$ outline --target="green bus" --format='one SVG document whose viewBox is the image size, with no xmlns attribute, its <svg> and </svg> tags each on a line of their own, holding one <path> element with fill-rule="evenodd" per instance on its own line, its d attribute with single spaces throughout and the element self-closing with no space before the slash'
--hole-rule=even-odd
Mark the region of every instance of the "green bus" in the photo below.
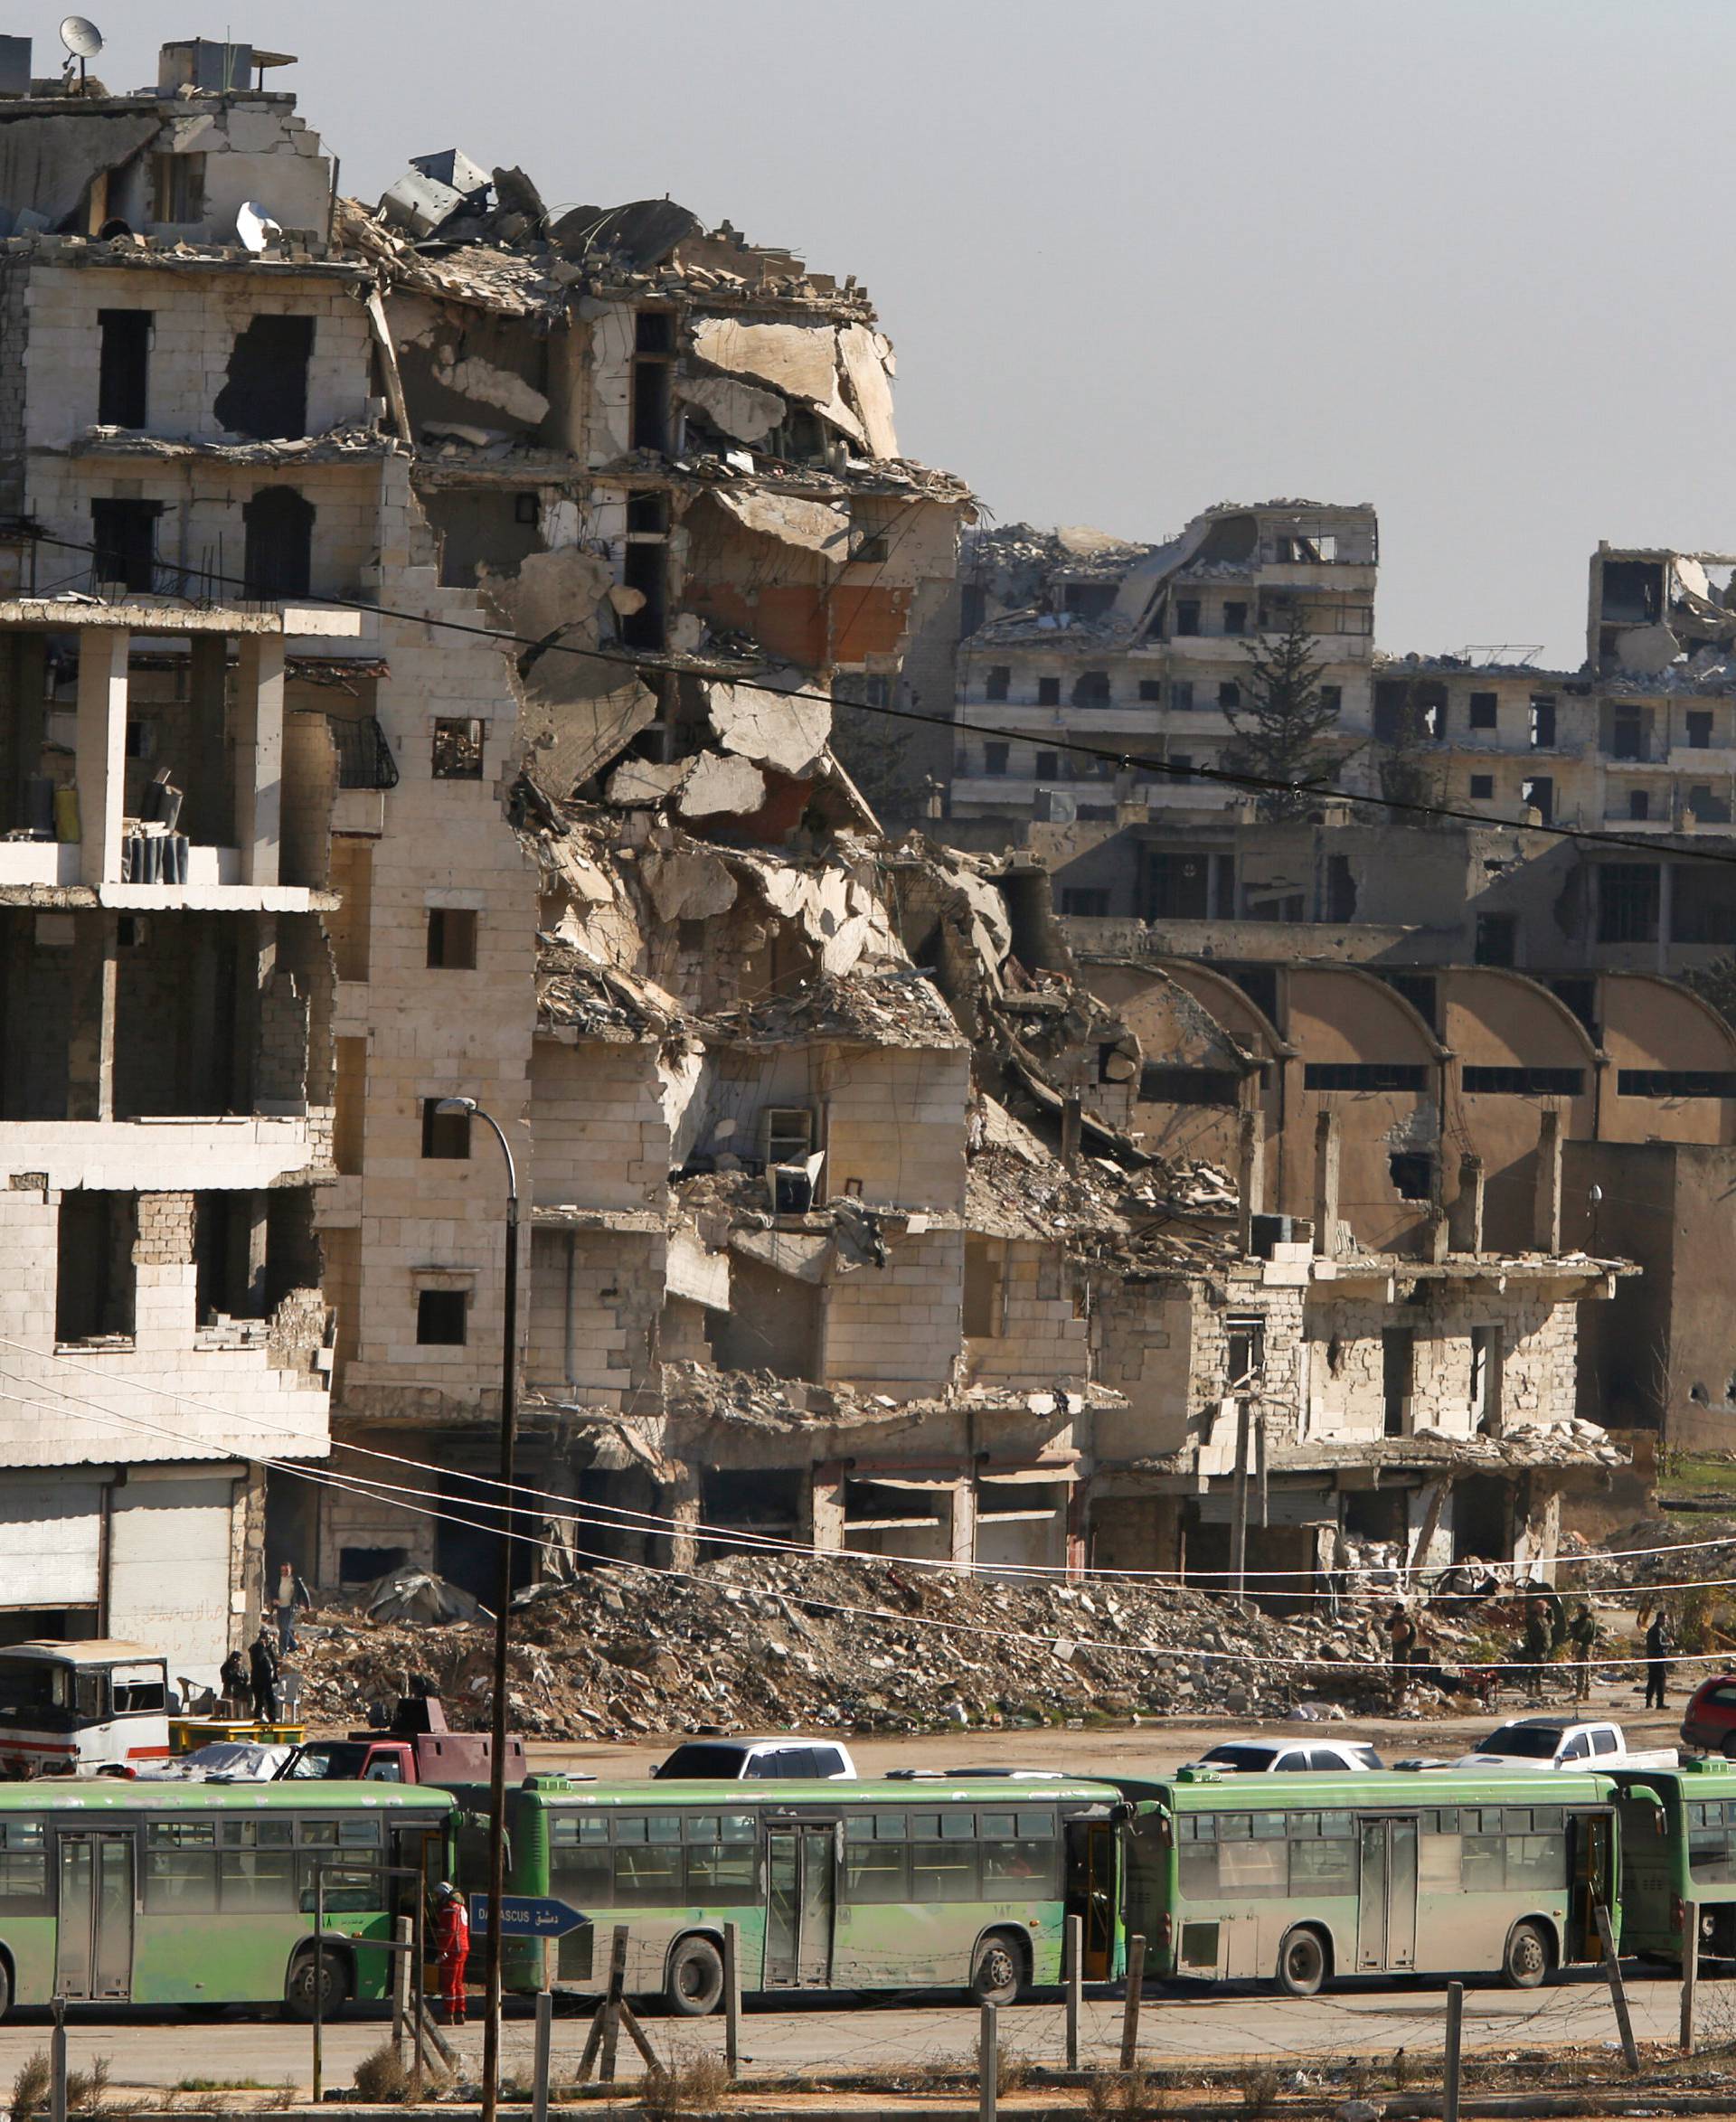
<svg viewBox="0 0 1736 2122">
<path fill-rule="evenodd" d="M 350 1996 L 373 2000 L 390 1995 L 392 1955 L 352 1941 L 391 1937 L 394 1918 L 414 1911 L 419 1882 L 385 1876 L 383 1867 L 410 1866 L 429 1884 L 443 1876 L 450 1854 L 451 1796 L 416 1786 L 182 1783 L 98 1778 L 0 1785 L 0 2012 L 63 1997 L 70 2003 L 176 2004 L 198 2010 L 236 2004 L 278 2004 L 293 2018 L 314 2014 L 316 1879 L 324 1877 L 324 2010 L 332 2014 Z"/>
<path fill-rule="evenodd" d="M 1147 1969 L 1156 1976 L 1227 1980 L 1266 1977 L 1292 1995 L 1310 1995 L 1335 1976 L 1499 1971 L 1513 1986 L 1533 1987 L 1555 1969 L 1601 1957 L 1593 1910 L 1602 1901 L 1618 1923 L 1615 1788 L 1606 1777 L 1572 1772 L 1520 1775 L 1434 1770 L 1239 1776 L 1194 1768 L 1161 1781 L 1113 1780 L 1135 1803 L 1126 1860 L 1125 1925 L 1148 1939 Z"/>
<path fill-rule="evenodd" d="M 1060 1979 L 1067 1917 L 1081 1917 L 1083 1978 L 1108 1982 L 1124 1970 L 1119 1837 L 1130 1807 L 1111 1784 L 1031 1776 L 926 1777 L 857 1781 L 586 1782 L 538 1774 L 509 1795 L 510 1891 L 563 1900 L 589 1920 L 561 1939 L 508 1944 L 503 1959 L 508 1988 L 600 1986 L 616 1924 L 628 1926 L 627 1992 L 663 1995 L 675 2013 L 696 2016 L 722 2001 L 724 1925 L 738 1925 L 741 1987 L 749 1992 L 861 1991 L 959 1985 L 978 2000 L 1003 2002 Z M 459 1836 L 465 1882 L 480 1888 L 480 1844 L 473 1825 Z"/>
<path fill-rule="evenodd" d="M 1687 1904 L 1696 1906 L 1700 1952 L 1710 1958 L 1736 1958 L 1736 1763 L 1721 1758 L 1690 1759 L 1675 1769 L 1640 1768 L 1611 1770 L 1621 1826 L 1622 1950 L 1646 1957 L 1681 1963 Z"/>
</svg>

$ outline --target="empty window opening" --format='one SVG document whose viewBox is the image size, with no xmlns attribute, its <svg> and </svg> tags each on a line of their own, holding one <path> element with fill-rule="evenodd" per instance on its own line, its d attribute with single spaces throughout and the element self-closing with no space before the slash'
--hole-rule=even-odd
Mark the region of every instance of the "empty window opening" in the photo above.
<svg viewBox="0 0 1736 2122">
<path fill-rule="evenodd" d="M 1222 618 L 1222 631 L 1225 636 L 1238 637 L 1246 633 L 1248 621 L 1248 604 L 1244 601 L 1228 601 L 1223 605 Z"/>
<path fill-rule="evenodd" d="M 1057 676 L 1039 677 L 1037 684 L 1037 704 L 1050 706 L 1059 705 L 1061 701 L 1061 679 Z"/>
<path fill-rule="evenodd" d="M 1474 960 L 1477 965 L 1511 967 L 1516 964 L 1517 917 L 1507 913 L 1480 913 L 1476 917 Z"/>
<path fill-rule="evenodd" d="M 630 647 L 658 650 L 665 645 L 666 586 L 666 546 L 661 542 L 628 542 L 623 551 L 622 579 L 624 587 L 638 592 L 643 600 L 637 610 L 623 615 L 619 628 L 622 640 Z"/>
<path fill-rule="evenodd" d="M 1552 822 L 1554 796 L 1552 778 L 1535 777 L 1523 781 L 1521 790 L 1522 802 L 1537 812 L 1540 822 L 1546 825 Z"/>
<path fill-rule="evenodd" d="M 1276 535 L 1273 542 L 1274 561 L 1278 563 L 1297 564 L 1335 563 L 1338 557 L 1338 539 L 1336 534 L 1320 533 L 1307 536 L 1297 533 Z"/>
<path fill-rule="evenodd" d="M 1389 1172 L 1393 1185 L 1401 1199 L 1415 1202 L 1428 1202 L 1432 1199 L 1435 1163 L 1433 1155 L 1425 1152 L 1394 1152 L 1389 1157 Z"/>
<path fill-rule="evenodd" d="M 1040 750 L 1035 752 L 1035 773 L 1038 779 L 1052 780 L 1061 777 L 1060 756 L 1055 750 Z"/>
<path fill-rule="evenodd" d="M 1474 774 L 1469 777 L 1468 790 L 1470 799 L 1474 801 L 1488 801 L 1495 797 L 1495 779 L 1491 774 Z"/>
<path fill-rule="evenodd" d="M 986 684 L 986 698 L 992 702 L 1005 702 L 1009 698 L 1011 680 L 1011 666 L 990 666 L 987 671 Z"/>
<path fill-rule="evenodd" d="M 1175 604 L 1174 632 L 1176 637 L 1196 637 L 1200 631 L 1201 604 L 1198 599 L 1180 599 Z"/>
<path fill-rule="evenodd" d="M 1392 990 L 1403 997 L 1418 1013 L 1432 1032 L 1438 1033 L 1438 983 L 1435 975 L 1396 971 L 1382 973 L 1381 976 Z"/>
<path fill-rule="evenodd" d="M 966 1238 L 963 1295 L 963 1333 L 967 1339 L 984 1339 L 996 1336 L 1002 1332 L 1004 1263 L 1000 1246 L 992 1240 Z"/>
<path fill-rule="evenodd" d="M 1144 919 L 1201 920 L 1210 916 L 1210 858 L 1203 853 L 1154 851 L 1147 853 Z"/>
<path fill-rule="evenodd" d="M 889 533 L 881 530 L 854 532 L 849 558 L 854 563 L 883 565 L 889 561 L 891 554 Z"/>
<path fill-rule="evenodd" d="M 1391 1438 L 1404 1435 L 1408 1432 L 1413 1391 L 1415 1341 L 1410 1328 L 1385 1328 L 1382 1335 L 1384 1433 Z"/>
<path fill-rule="evenodd" d="M 1322 684 L 1317 689 L 1322 709 L 1335 715 L 1342 711 L 1343 689 L 1340 684 Z"/>
<path fill-rule="evenodd" d="M 1118 593 L 1118 584 L 1113 581 L 1106 583 L 1088 582 L 1069 582 L 1064 585 L 1062 595 L 1064 608 L 1070 613 L 1091 618 L 1105 617 L 1113 607 Z"/>
<path fill-rule="evenodd" d="M 478 916 L 472 909 L 429 909 L 426 966 L 431 969 L 476 969 Z"/>
<path fill-rule="evenodd" d="M 673 363 L 675 328 L 673 313 L 665 311 L 640 311 L 635 320 L 635 357 L 632 364 L 630 448 L 666 452 L 670 445 Z"/>
<path fill-rule="evenodd" d="M 467 1342 L 467 1293 L 458 1289 L 425 1288 L 417 1292 L 417 1344 L 425 1346 L 463 1346 Z"/>
<path fill-rule="evenodd" d="M 1536 1066 L 1466 1066 L 1462 1070 L 1462 1087 L 1466 1092 L 1525 1096 L 1581 1096 L 1584 1089 L 1584 1070 L 1575 1068 Z"/>
<path fill-rule="evenodd" d="M 1161 703 L 1164 696 L 1164 685 L 1161 680 L 1141 679 L 1137 686 L 1137 700 L 1143 703 Z"/>
<path fill-rule="evenodd" d="M 135 1325 L 136 1269 L 133 1258 L 137 1231 L 137 1196 L 132 1193 L 69 1189 L 62 1193 L 58 1223 L 55 1332 L 57 1342 L 71 1343 L 131 1337 Z"/>
<path fill-rule="evenodd" d="M 1087 670 L 1079 674 L 1072 688 L 1072 702 L 1076 706 L 1108 706 L 1111 701 L 1111 685 L 1109 673 L 1104 670 Z"/>
<path fill-rule="evenodd" d="M 312 541 L 316 510 L 298 490 L 287 486 L 261 488 L 244 506 L 245 543 L 244 571 L 248 597 L 259 601 L 276 601 L 310 594 Z"/>
<path fill-rule="evenodd" d="M 421 1153 L 424 1159 L 467 1160 L 470 1155 L 471 1115 L 467 1112 L 443 1113 L 439 1109 L 442 1099 L 436 1098 L 425 1098 L 422 1103 Z"/>
<path fill-rule="evenodd" d="M 657 489 L 629 490 L 627 502 L 626 525 L 627 533 L 665 536 L 669 526 L 669 499 L 666 494 Z"/>
<path fill-rule="evenodd" d="M 1688 747 L 1694 749 L 1708 749 L 1712 747 L 1713 717 L 1710 711 L 1698 711 L 1689 710 L 1685 718 Z"/>
<path fill-rule="evenodd" d="M 199 222 L 203 216 L 206 160 L 204 154 L 161 154 L 153 157 L 153 190 L 152 218 L 155 222 L 180 226 Z"/>
<path fill-rule="evenodd" d="M 1220 682 L 1217 695 L 1219 708 L 1226 710 L 1232 710 L 1240 707 L 1241 695 L 1239 683 L 1232 681 Z"/>
<path fill-rule="evenodd" d="M 1005 776 L 1007 771 L 1011 747 L 1005 742 L 988 742 L 984 749 L 984 769 L 986 774 L 992 777 Z"/>
<path fill-rule="evenodd" d="M 1645 821 L 1650 818 L 1650 791 L 1641 788 L 1630 788 L 1628 792 L 1628 817 L 1633 821 Z"/>
<path fill-rule="evenodd" d="M 1500 1325 L 1485 1325 L 1473 1328 L 1471 1338 L 1470 1409 L 1474 1429 L 1490 1433 L 1499 1429 L 1504 1350 L 1504 1332 Z"/>
<path fill-rule="evenodd" d="M 1656 623 L 1662 617 L 1664 569 L 1660 562 L 1605 561 L 1601 577 L 1601 617 L 1608 620 L 1635 624 Z"/>
<path fill-rule="evenodd" d="M 137 429 L 146 428 L 147 418 L 147 388 L 153 313 L 146 309 L 103 309 L 99 312 L 99 343 L 98 410 L 98 424 Z"/>
<path fill-rule="evenodd" d="M 193 1234 L 197 1319 L 202 1327 L 211 1325 L 221 1315 L 234 1318 L 257 1317 L 264 1315 L 267 1275 L 265 1199 L 245 1191 L 225 1189 L 202 1193 L 195 1196 Z"/>
<path fill-rule="evenodd" d="M 1473 692 L 1468 698 L 1468 728 L 1473 731 L 1493 731 L 1498 728 L 1498 697 L 1495 693 Z"/>
<path fill-rule="evenodd" d="M 1357 886 L 1349 856 L 1335 852 L 1327 856 L 1326 871 L 1324 916 L 1328 922 L 1349 923 L 1354 920 L 1358 896 Z"/>
<path fill-rule="evenodd" d="M 432 740 L 431 772 L 434 778 L 458 779 L 482 779 L 484 759 L 484 724 L 479 718 L 437 718 Z"/>
<path fill-rule="evenodd" d="M 263 440 L 301 438 L 307 430 L 307 379 L 316 325 L 312 316 L 278 314 L 255 316 L 235 338 L 227 370 L 227 380 L 212 408 L 217 420 L 227 431 Z"/>
<path fill-rule="evenodd" d="M 376 1547 L 358 1545 L 345 1545 L 339 1548 L 338 1570 L 340 1584 L 361 1585 L 369 1583 L 396 1569 L 409 1560 L 409 1551 L 402 1547 Z"/>
<path fill-rule="evenodd" d="M 1599 940 L 1602 942 L 1656 941 L 1657 933 L 1660 893 L 1659 869 L 1656 863 L 1610 863 L 1598 869 Z"/>
<path fill-rule="evenodd" d="M 1264 1374 L 1266 1324 L 1262 1317 L 1233 1317 L 1226 1322 L 1226 1391 L 1232 1392 L 1255 1384 Z"/>
<path fill-rule="evenodd" d="M 1107 888 L 1063 887 L 1061 892 L 1061 913 L 1067 918 L 1099 919 L 1108 917 L 1110 910 L 1110 894 Z"/>
<path fill-rule="evenodd" d="M 1736 1097 L 1736 1072 L 1711 1070 L 1667 1070 L 1623 1069 L 1618 1070 L 1618 1095 L 1650 1098 L 1712 1098 L 1725 1099 Z"/>
<path fill-rule="evenodd" d="M 1686 799 L 1686 810 L 1697 823 L 1728 824 L 1731 817 L 1731 807 L 1728 799 L 1714 793 L 1710 785 L 1690 785 Z"/>
<path fill-rule="evenodd" d="M 1428 1086 L 1429 1070 L 1422 1064 L 1376 1062 L 1305 1063 L 1305 1086 L 1306 1089 L 1326 1091 L 1422 1092 Z"/>
<path fill-rule="evenodd" d="M 155 589 L 156 527 L 163 504 L 136 499 L 93 500 L 90 505 L 95 555 L 92 568 L 96 581 L 118 585 L 131 592 L 149 594 Z"/>
<path fill-rule="evenodd" d="M 1647 717 L 1639 711 L 1618 710 L 1612 716 L 1609 750 L 1611 756 L 1618 760 L 1637 761 L 1645 759 L 1648 753 L 1646 741 Z"/>
<path fill-rule="evenodd" d="M 1172 710 L 1177 712 L 1190 712 L 1194 705 L 1194 682 L 1189 678 L 1171 681 L 1169 701 Z"/>
<path fill-rule="evenodd" d="M 1530 744 L 1532 749 L 1553 749 L 1556 744 L 1556 700 L 1552 694 L 1538 694 L 1531 696 L 1528 703 Z"/>
</svg>

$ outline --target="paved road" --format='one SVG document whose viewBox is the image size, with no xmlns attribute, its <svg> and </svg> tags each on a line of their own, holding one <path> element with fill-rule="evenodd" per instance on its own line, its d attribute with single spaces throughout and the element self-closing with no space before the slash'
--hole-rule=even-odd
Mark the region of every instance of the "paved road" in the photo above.
<svg viewBox="0 0 1736 2122">
<path fill-rule="evenodd" d="M 1146 1996 L 1141 2022 L 1141 2051 L 1155 2061 L 1266 2060 L 1308 2065 L 1407 2049 L 1415 2057 L 1440 2047 L 1446 1985 L 1425 1979 L 1394 1987 L 1349 1984 L 1316 2000 L 1290 2000 L 1245 1985 L 1208 1996 L 1175 1992 Z M 165 2087 L 192 2078 L 307 2087 L 312 2060 L 309 2030 L 237 2014 L 219 2023 L 194 2023 L 171 2012 L 135 2012 L 97 2019 L 69 2014 L 72 2067 L 107 2055 L 116 2085 Z M 967 2058 L 976 2041 L 977 2014 L 949 2000 L 918 2005 L 890 2000 L 848 2009 L 748 2008 L 741 2042 L 748 2070 L 758 2073 L 910 2069 Z M 1618 2030 L 1602 1982 L 1580 1976 L 1535 1993 L 1513 1993 L 1492 1982 L 1467 1988 L 1465 2019 L 1467 2048 L 1500 2054 L 1561 2043 L 1614 2045 Z M 1063 2060 L 1064 2014 L 1058 1994 L 1002 2013 L 1002 2042 L 1034 2063 Z M 1674 2041 L 1679 2006 L 1678 1984 L 1642 1973 L 1629 1975 L 1636 2030 L 1640 2040 Z M 388 2033 L 383 2018 L 348 2016 L 326 2031 L 326 2083 L 348 2086 L 357 2062 Z M 645 2030 L 660 2056 L 722 2047 L 722 2021 L 675 2022 L 647 2014 Z M 26 2056 L 47 2043 L 47 2014 L 21 2012 L 0 2027 L 0 2087 L 7 2084 Z M 1087 1998 L 1081 2032 L 1085 2061 L 1108 2061 L 1118 2044 L 1122 2005 L 1109 1996 Z M 1736 1983 L 1705 1983 L 1701 1989 L 1702 2031 L 1727 2039 L 1736 2024 Z M 555 2022 L 555 2075 L 576 2065 L 588 2022 L 577 2013 Z M 506 2023 L 505 2065 L 528 2076 L 531 2031 L 528 2016 L 514 2014 Z M 473 2064 L 480 2051 L 480 2029 L 473 2023 L 456 2037 Z M 638 2058 L 626 2040 L 621 2042 L 622 2074 L 637 2073 Z"/>
</svg>

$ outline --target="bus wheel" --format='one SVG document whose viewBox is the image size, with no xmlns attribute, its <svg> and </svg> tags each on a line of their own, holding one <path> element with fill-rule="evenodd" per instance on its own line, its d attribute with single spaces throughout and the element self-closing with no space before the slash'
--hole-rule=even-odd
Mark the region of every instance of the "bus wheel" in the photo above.
<svg viewBox="0 0 1736 2122">
<path fill-rule="evenodd" d="M 690 1936 L 678 1942 L 669 1957 L 665 1989 L 665 2000 L 670 2012 L 680 2016 L 703 2016 L 716 2011 L 722 1999 L 725 1972 L 721 1953 L 712 1939 L 700 1936 Z"/>
<path fill-rule="evenodd" d="M 1549 1971 L 1551 1957 L 1547 1939 L 1536 1923 L 1526 1921 L 1515 1925 L 1508 1937 L 1503 1964 L 1503 1976 L 1508 1986 L 1522 1989 L 1533 1988 L 1542 1985 Z"/>
<path fill-rule="evenodd" d="M 1292 1996 L 1310 1996 L 1317 1994 L 1326 1981 L 1327 1964 L 1326 1949 L 1318 1932 L 1305 1926 L 1289 1929 L 1280 1943 L 1276 1980 L 1280 1990 Z"/>
<path fill-rule="evenodd" d="M 1022 1983 L 1023 1963 L 1021 1947 L 1005 1933 L 992 1933 L 980 1941 L 974 1955 L 967 1989 L 971 2001 L 977 2004 L 1009 2004 L 1017 2000 Z"/>
<path fill-rule="evenodd" d="M 11 1970 L 5 1957 L 0 1956 L 0 2020 L 4 2020 L 10 2011 L 13 1995 Z"/>
<path fill-rule="evenodd" d="M 310 1950 L 303 1950 L 292 1960 L 286 1983 L 284 2004 L 285 2016 L 298 2023 L 310 2023 L 315 2016 L 315 1985 L 316 1955 Z M 342 1953 L 328 1949 L 319 1957 L 324 1977 L 321 2017 L 328 2021 L 339 2014 L 349 1994 L 348 1970 Z"/>
</svg>

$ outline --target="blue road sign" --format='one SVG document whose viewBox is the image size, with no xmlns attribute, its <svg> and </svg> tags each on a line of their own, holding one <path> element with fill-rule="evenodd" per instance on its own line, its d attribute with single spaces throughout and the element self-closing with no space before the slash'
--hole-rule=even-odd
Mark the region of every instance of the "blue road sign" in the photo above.
<svg viewBox="0 0 1736 2122">
<path fill-rule="evenodd" d="M 558 1898 L 505 1895 L 501 1900 L 502 1937 L 558 1938 L 581 1926 L 590 1919 Z M 485 1893 L 473 1893 L 469 1898 L 470 1920 L 473 1932 L 486 1934 L 488 1925 L 489 1897 Z"/>
</svg>

